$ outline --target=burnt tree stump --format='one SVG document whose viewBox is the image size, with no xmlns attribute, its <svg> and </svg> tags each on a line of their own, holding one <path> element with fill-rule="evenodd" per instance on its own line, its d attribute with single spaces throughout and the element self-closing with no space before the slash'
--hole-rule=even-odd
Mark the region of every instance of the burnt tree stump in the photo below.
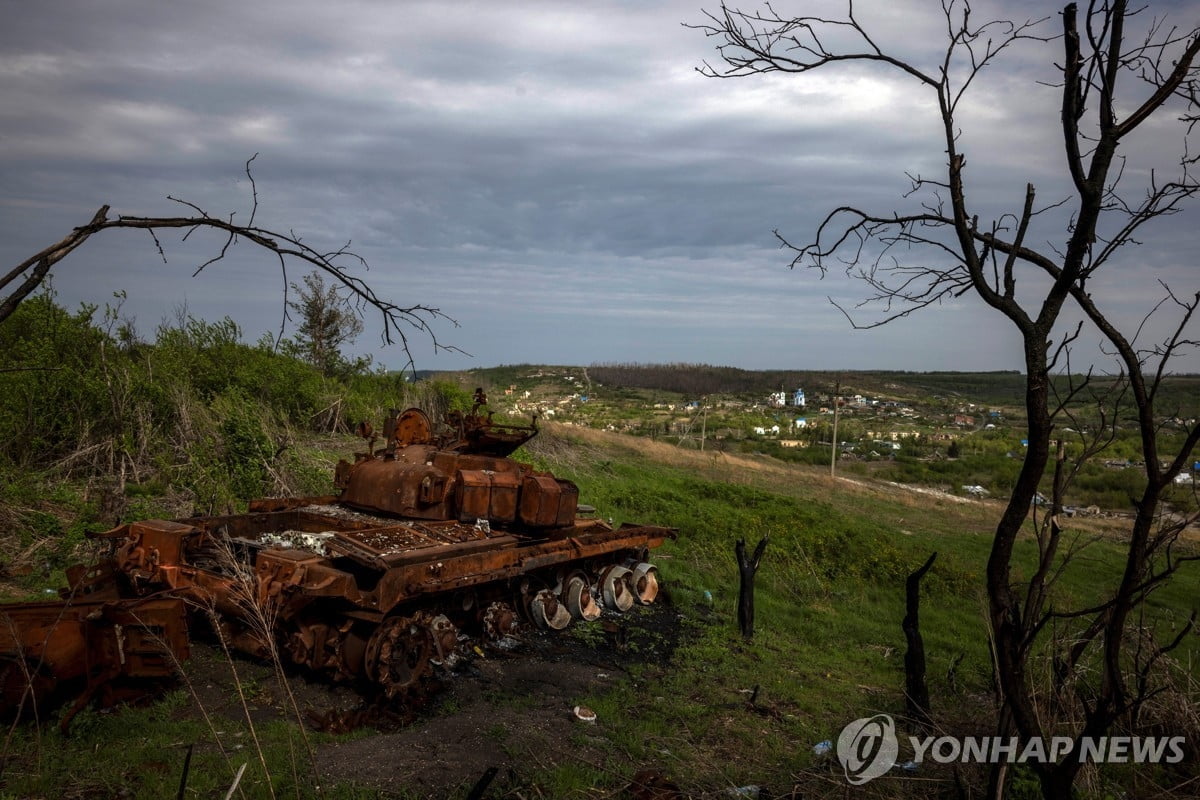
<svg viewBox="0 0 1200 800">
<path fill-rule="evenodd" d="M 742 635 L 747 639 L 752 638 L 754 631 L 754 579 L 769 539 L 765 535 L 756 546 L 752 557 L 747 558 L 745 539 L 739 539 L 735 546 L 735 553 L 738 563 L 740 579 L 738 607 L 738 621 Z"/>
<path fill-rule="evenodd" d="M 919 593 L 921 580 L 932 566 L 937 556 L 935 551 L 920 568 L 909 574 L 906 580 L 906 613 L 901 625 L 907 640 L 907 647 L 904 658 L 905 672 L 905 692 L 907 713 L 920 725 L 925 726 L 931 722 L 929 695 L 926 680 L 926 662 L 923 641 L 919 626 Z"/>
</svg>

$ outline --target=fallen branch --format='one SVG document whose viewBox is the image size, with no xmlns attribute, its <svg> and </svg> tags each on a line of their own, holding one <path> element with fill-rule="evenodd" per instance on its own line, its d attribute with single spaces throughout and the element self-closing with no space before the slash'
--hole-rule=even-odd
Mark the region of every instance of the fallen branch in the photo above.
<svg viewBox="0 0 1200 800">
<path fill-rule="evenodd" d="M 193 272 L 194 277 L 211 265 L 224 259 L 231 246 L 244 239 L 272 253 L 277 260 L 286 286 L 288 263 L 300 262 L 326 273 L 348 290 L 360 309 L 371 308 L 379 313 L 382 323 L 382 339 L 387 344 L 400 343 L 407 358 L 405 369 L 414 365 L 407 330 L 414 329 L 428 336 L 435 350 L 462 351 L 439 341 L 432 327 L 433 321 L 443 320 L 457 327 L 457 323 L 438 308 L 417 304 L 403 306 L 378 296 L 369 284 L 349 271 L 351 267 L 370 268 L 365 259 L 349 248 L 349 242 L 333 251 L 321 252 L 304 243 L 295 233 L 282 233 L 253 224 L 257 209 L 257 189 L 249 169 L 253 157 L 246 162 L 246 173 L 252 183 L 253 203 L 248 223 L 244 225 L 233 222 L 232 213 L 228 220 L 214 217 L 195 204 L 173 197 L 167 198 L 194 210 L 193 216 L 163 217 L 120 216 L 110 220 L 108 204 L 100 207 L 87 224 L 75 228 L 63 239 L 26 259 L 0 278 L 0 290 L 19 281 L 7 297 L 0 299 L 0 322 L 7 318 L 47 277 L 51 268 L 82 245 L 93 235 L 105 230 L 119 228 L 143 229 L 149 231 L 164 263 L 167 257 L 156 232 L 165 229 L 184 229 L 184 241 L 197 229 L 213 229 L 227 235 L 217 254 L 199 265 Z M 285 287 L 283 319 L 278 339 L 282 339 L 283 325 L 288 320 Z"/>
</svg>

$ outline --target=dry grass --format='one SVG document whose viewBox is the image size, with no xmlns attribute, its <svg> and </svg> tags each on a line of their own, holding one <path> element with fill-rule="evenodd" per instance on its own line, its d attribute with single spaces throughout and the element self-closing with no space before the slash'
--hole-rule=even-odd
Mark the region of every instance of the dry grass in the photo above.
<svg viewBox="0 0 1200 800">
<path fill-rule="evenodd" d="M 915 514 L 932 511 L 964 532 L 990 533 L 1003 512 L 1003 500 L 965 498 L 926 488 L 860 477 L 831 477 L 826 467 L 786 463 L 770 457 L 681 448 L 669 443 L 630 435 L 555 423 L 544 423 L 541 434 L 525 447 L 559 468 L 576 469 L 624 453 L 667 466 L 691 471 L 707 479 L 748 486 L 789 495 L 819 498 L 835 506 L 857 508 L 865 498 L 882 500 L 894 507 L 911 508 Z M 1128 537 L 1129 520 L 1119 517 L 1075 517 L 1063 521 L 1066 528 L 1081 535 L 1119 542 Z M 1193 524 L 1180 535 L 1181 542 L 1200 543 L 1200 525 Z"/>
<path fill-rule="evenodd" d="M 960 498 L 893 483 L 860 478 L 830 477 L 827 468 L 801 464 L 785 463 L 771 457 L 681 448 L 669 443 L 625 434 L 552 423 L 543 425 L 543 432 L 526 447 L 543 458 L 546 453 L 564 453 L 563 460 L 547 459 L 556 466 L 574 468 L 625 454 L 666 466 L 686 470 L 706 479 L 750 487 L 806 499 L 816 499 L 840 508 L 859 510 L 864 500 L 882 500 L 890 506 L 913 509 L 914 516 L 935 509 L 938 516 L 964 532 L 988 533 L 1002 512 L 1002 504 L 997 501 Z"/>
</svg>

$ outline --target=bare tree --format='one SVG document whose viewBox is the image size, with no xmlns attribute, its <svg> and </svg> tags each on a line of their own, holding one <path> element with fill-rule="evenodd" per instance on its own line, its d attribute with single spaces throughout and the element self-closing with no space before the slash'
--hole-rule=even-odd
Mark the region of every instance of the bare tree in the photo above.
<svg viewBox="0 0 1200 800">
<path fill-rule="evenodd" d="M 226 237 L 218 252 L 195 268 L 193 276 L 225 258 L 231 248 L 243 240 L 269 251 L 277 261 L 283 276 L 285 317 L 287 305 L 287 271 L 290 264 L 300 264 L 332 278 L 335 286 L 341 286 L 360 311 L 371 309 L 380 314 L 383 341 L 388 344 L 400 343 L 408 360 L 406 367 L 414 365 L 408 335 L 412 329 L 428 337 L 435 349 L 458 350 L 439 341 L 431 325 L 439 319 L 455 325 L 455 321 L 436 308 L 418 304 L 404 306 L 379 296 L 367 282 L 353 273 L 356 268 L 368 269 L 367 261 L 352 250 L 349 242 L 332 250 L 319 250 L 307 244 L 294 232 L 283 233 L 258 226 L 255 221 L 258 209 L 257 187 L 250 169 L 257 154 L 246 162 L 245 172 L 250 181 L 252 198 L 250 213 L 245 223 L 234 223 L 234 213 L 225 219 L 212 216 L 196 204 L 174 197 L 167 198 L 189 210 L 189 215 L 176 217 L 109 216 L 110 206 L 102 206 L 87 224 L 75 228 L 66 237 L 25 260 L 0 277 L 0 289 L 9 293 L 0 297 L 0 323 L 47 278 L 54 266 L 81 246 L 92 236 L 106 230 L 122 228 L 143 229 L 149 231 L 163 263 L 168 259 L 157 232 L 167 229 L 183 229 L 185 241 L 197 229 L 212 229 L 224 233 Z"/>
<path fill-rule="evenodd" d="M 1091 0 L 1081 18 L 1074 3 L 1064 6 L 1059 34 L 1044 20 L 976 22 L 966 1 L 942 0 L 946 46 L 929 65 L 888 52 L 855 15 L 852 1 L 844 18 L 780 16 L 770 4 L 753 13 L 722 7 L 695 27 L 716 40 L 721 61 L 699 68 L 707 77 L 728 78 L 778 72 L 801 74 L 856 62 L 907 77 L 935 100 L 947 168 L 938 177 L 912 176 L 911 210 L 880 213 L 849 206 L 836 207 L 819 224 L 811 241 L 799 244 L 775 232 L 799 265 L 825 272 L 833 265 L 866 284 L 869 293 L 857 311 L 842 309 L 854 327 L 873 327 L 970 292 L 1012 323 L 1023 341 L 1029 445 L 1014 489 L 996 528 L 986 572 L 990 625 L 998 683 L 1000 733 L 1014 732 L 1024 741 L 1049 734 L 1094 738 L 1131 719 L 1162 686 L 1153 680 L 1154 670 L 1194 626 L 1194 617 L 1170 638 L 1145 629 L 1141 609 L 1146 598 L 1188 560 L 1173 547 L 1183 527 L 1193 520 L 1163 514 L 1164 495 L 1191 458 L 1200 437 L 1200 424 L 1190 423 L 1173 452 L 1161 452 L 1160 434 L 1168 417 L 1156 402 L 1172 356 L 1196 344 L 1187 333 L 1200 300 L 1200 293 L 1179 294 L 1164 284 L 1164 300 L 1150 314 L 1176 313 L 1171 332 L 1148 348 L 1138 343 L 1139 333 L 1120 329 L 1111 310 L 1092 292 L 1098 272 L 1120 266 L 1121 258 L 1152 225 L 1174 215 L 1200 189 L 1187 139 L 1197 119 L 1199 27 L 1177 28 L 1121 0 Z M 1016 44 L 1060 48 L 1061 64 L 1048 82 L 1061 89 L 1061 142 L 1066 195 L 1041 204 L 1032 182 L 1014 210 L 987 221 L 966 197 L 967 157 L 960 108 L 981 74 Z M 1107 439 L 1098 433 L 1076 445 L 1076 459 L 1051 458 L 1058 424 L 1087 396 L 1095 396 L 1102 431 L 1130 420 L 1140 440 L 1147 485 L 1135 502 L 1123 573 L 1095 606 L 1066 611 L 1055 608 L 1052 589 L 1075 551 L 1063 544 L 1059 516 L 1064 491 L 1081 460 L 1103 449 Z M 1074 313 L 1091 323 L 1117 364 L 1117 377 L 1100 382 L 1084 377 L 1058 392 L 1051 375 L 1068 367 L 1070 350 L 1082 328 L 1064 324 Z M 1156 155 L 1129 149 L 1132 134 L 1148 124 L 1167 125 L 1179 119 L 1182 147 L 1169 171 L 1145 170 L 1145 182 L 1132 188 L 1132 160 Z M 1038 560 L 1028 582 L 1013 581 L 1013 549 L 1044 476 L 1055 487 L 1050 513 L 1037 520 Z M 1080 714 L 1049 715 L 1034 684 L 1030 664 L 1048 629 L 1057 631 L 1055 659 L 1057 697 Z M 1076 757 L 1035 765 L 1045 797 L 1067 797 L 1082 765 Z M 1038 247 L 1032 229 L 1059 225 Z M 855 316 L 874 303 L 880 314 L 863 322 Z M 1002 772 L 996 771 L 991 789 L 1002 791 Z M 986 151 L 971 154 L 983 163 Z"/>
</svg>

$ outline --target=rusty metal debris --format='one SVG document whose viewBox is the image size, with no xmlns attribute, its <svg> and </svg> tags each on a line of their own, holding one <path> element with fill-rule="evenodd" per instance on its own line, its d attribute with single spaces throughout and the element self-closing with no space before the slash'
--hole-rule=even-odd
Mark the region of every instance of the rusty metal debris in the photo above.
<svg viewBox="0 0 1200 800">
<path fill-rule="evenodd" d="M 95 697 L 110 702 L 129 681 L 168 679 L 188 653 L 188 624 L 213 623 L 228 646 L 263 659 L 275 654 L 336 681 L 354 683 L 392 701 L 408 698 L 437 668 L 451 666 L 461 655 L 514 633 L 523 618 L 551 631 L 567 627 L 574 619 L 595 620 L 604 608 L 619 612 L 656 600 L 657 570 L 647 562 L 649 551 L 675 535 L 672 529 L 646 525 L 613 525 L 579 514 L 577 486 L 508 457 L 537 433 L 536 425 L 501 425 L 480 410 L 487 400 L 479 391 L 472 411 L 450 414 L 439 431 L 420 409 L 392 413 L 384 428 L 382 449 L 369 425 L 359 427 L 369 450 L 337 465 L 334 496 L 254 500 L 245 514 L 132 522 L 94 536 L 111 543 L 111 557 L 94 568 L 75 568 L 59 602 L 0 605 L 0 712 L 18 711 L 49 700 L 61 688 L 73 689 L 76 711 Z"/>
<path fill-rule="evenodd" d="M 635 800 L 682 800 L 684 796 L 678 785 L 658 770 L 646 769 L 640 771 L 634 775 L 623 796 Z"/>
<path fill-rule="evenodd" d="M 389 729 L 401 727 L 410 723 L 414 717 L 414 709 L 409 706 L 402 707 L 391 704 L 375 702 L 356 709 L 344 710 L 331 709 L 321 712 L 310 710 L 305 712 L 308 722 L 315 731 L 336 734 L 344 734 L 366 727 Z"/>
</svg>

